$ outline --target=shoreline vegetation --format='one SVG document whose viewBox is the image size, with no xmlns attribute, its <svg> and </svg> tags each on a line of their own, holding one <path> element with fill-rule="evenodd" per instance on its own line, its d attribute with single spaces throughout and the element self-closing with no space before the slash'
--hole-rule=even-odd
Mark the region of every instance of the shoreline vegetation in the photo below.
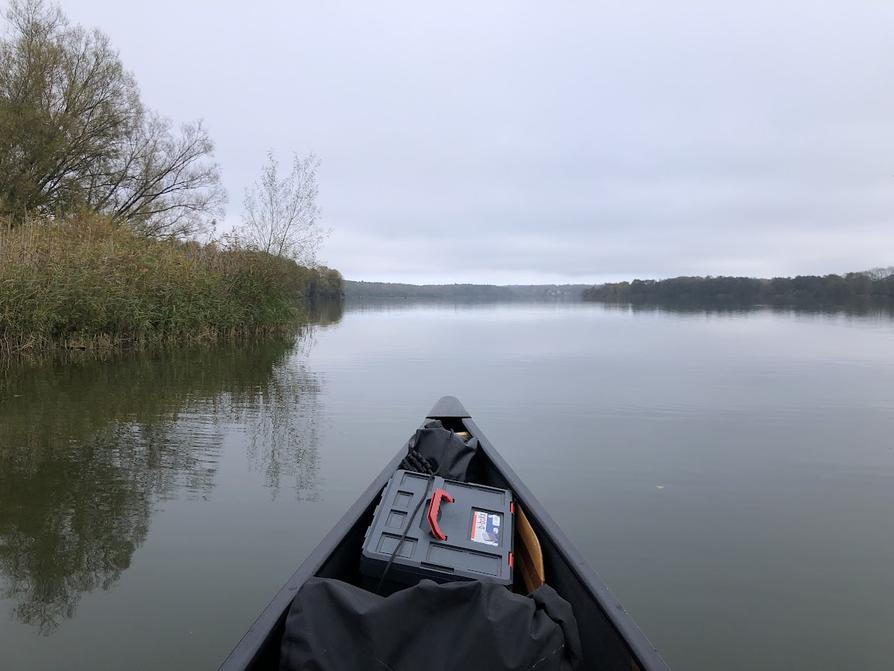
<svg viewBox="0 0 894 671">
<path fill-rule="evenodd" d="M 894 267 L 838 275 L 782 277 L 767 279 L 744 277 L 680 277 L 658 280 L 637 280 L 595 285 L 572 284 L 562 285 L 504 285 L 470 284 L 418 285 L 399 283 L 344 281 L 345 299 L 357 301 L 536 301 L 573 301 L 694 308 L 756 308 L 761 306 L 807 308 L 894 307 Z"/>
<path fill-rule="evenodd" d="M 894 306 L 894 267 L 839 275 L 782 277 L 769 279 L 742 277 L 681 277 L 659 280 L 639 280 L 602 284 L 587 288 L 582 295 L 583 301 L 622 304 L 685 306 L 733 306 L 737 307 L 758 306 L 824 307 L 864 305 Z"/>
<path fill-rule="evenodd" d="M 326 268 L 307 268 L 287 258 L 256 250 L 221 244 L 146 237 L 101 215 L 85 214 L 57 221 L 32 221 L 0 229 L 0 353 L 9 354 L 65 350 L 96 350 L 139 347 L 168 342 L 205 342 L 224 338 L 281 332 L 295 328 L 315 303 L 331 299 L 341 300 L 342 282 L 339 272 Z"/>
<path fill-rule="evenodd" d="M 402 283 L 355 281 L 345 280 L 344 285 L 345 299 L 350 300 L 449 300 L 479 300 L 484 301 L 507 300 L 580 300 L 581 294 L 590 285 L 580 284 L 558 285 L 503 285 L 469 284 L 419 285 Z"/>
<path fill-rule="evenodd" d="M 70 23 L 59 7 L 42 0 L 10 0 L 0 38 L 0 355 L 63 350 L 102 350 L 137 347 L 154 343 L 195 342 L 293 329 L 320 300 L 342 298 L 341 274 L 317 264 L 317 252 L 327 232 L 318 226 L 317 157 L 295 155 L 288 170 L 282 172 L 272 149 L 257 181 L 246 190 L 242 222 L 217 239 L 206 241 L 223 216 L 227 196 L 215 158 L 213 140 L 200 119 L 180 126 L 147 107 L 141 99 L 139 87 L 105 34 Z"/>
</svg>

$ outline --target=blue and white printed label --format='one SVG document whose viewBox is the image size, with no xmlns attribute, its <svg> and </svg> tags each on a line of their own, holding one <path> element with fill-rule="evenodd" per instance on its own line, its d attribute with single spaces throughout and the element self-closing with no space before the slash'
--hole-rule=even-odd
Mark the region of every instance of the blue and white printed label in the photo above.
<svg viewBox="0 0 894 671">
<path fill-rule="evenodd" d="M 500 532 L 502 515 L 475 510 L 473 513 L 471 533 L 471 540 L 475 542 L 495 546 L 500 546 Z"/>
</svg>

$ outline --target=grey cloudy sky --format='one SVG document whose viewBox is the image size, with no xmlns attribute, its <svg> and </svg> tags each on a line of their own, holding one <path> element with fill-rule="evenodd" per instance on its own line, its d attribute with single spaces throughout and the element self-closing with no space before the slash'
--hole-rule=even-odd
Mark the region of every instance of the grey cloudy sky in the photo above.
<svg viewBox="0 0 894 671">
<path fill-rule="evenodd" d="M 321 256 L 351 279 L 404 281 L 577 282 L 687 274 L 781 274 L 838 272 L 894 263 L 894 3 L 884 0 L 538 2 L 271 2 L 70 0 L 62 6 L 73 21 L 107 31 L 139 81 L 147 103 L 177 121 L 203 117 L 214 137 L 230 198 L 227 223 L 238 222 L 244 189 L 254 178 L 269 147 L 280 153 L 314 151 L 322 158 L 321 201 L 326 225 L 334 230 Z"/>
</svg>

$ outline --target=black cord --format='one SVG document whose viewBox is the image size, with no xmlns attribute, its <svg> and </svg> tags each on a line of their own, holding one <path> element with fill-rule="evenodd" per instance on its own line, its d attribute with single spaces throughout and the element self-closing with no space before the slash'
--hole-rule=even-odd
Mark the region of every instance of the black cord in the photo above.
<svg viewBox="0 0 894 671">
<path fill-rule="evenodd" d="M 435 475 L 438 467 L 437 462 L 433 459 L 428 458 L 422 455 L 418 450 L 411 449 L 398 466 L 399 469 L 412 471 L 429 475 Z"/>
<path fill-rule="evenodd" d="M 429 492 L 434 479 L 434 475 L 430 475 L 428 479 L 425 492 L 410 516 L 402 534 L 385 567 L 376 589 L 377 593 L 381 592 L 382 586 L 396 556 L 407 537 L 409 529 L 421 507 L 428 497 Z"/>
</svg>

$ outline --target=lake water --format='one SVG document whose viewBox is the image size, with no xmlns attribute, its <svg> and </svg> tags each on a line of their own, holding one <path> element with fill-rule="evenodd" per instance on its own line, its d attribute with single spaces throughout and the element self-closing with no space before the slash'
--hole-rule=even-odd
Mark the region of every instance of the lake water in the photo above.
<svg viewBox="0 0 894 671">
<path fill-rule="evenodd" d="M 457 394 L 492 441 L 614 591 L 672 667 L 678 670 L 754 669 L 877 670 L 894 668 L 894 322 L 890 316 L 775 312 L 681 313 L 573 304 L 351 306 L 290 341 L 180 350 L 91 361 L 10 367 L 0 372 L 0 668 L 11 669 L 215 668 L 295 567 L 333 525 L 442 394 Z"/>
</svg>

